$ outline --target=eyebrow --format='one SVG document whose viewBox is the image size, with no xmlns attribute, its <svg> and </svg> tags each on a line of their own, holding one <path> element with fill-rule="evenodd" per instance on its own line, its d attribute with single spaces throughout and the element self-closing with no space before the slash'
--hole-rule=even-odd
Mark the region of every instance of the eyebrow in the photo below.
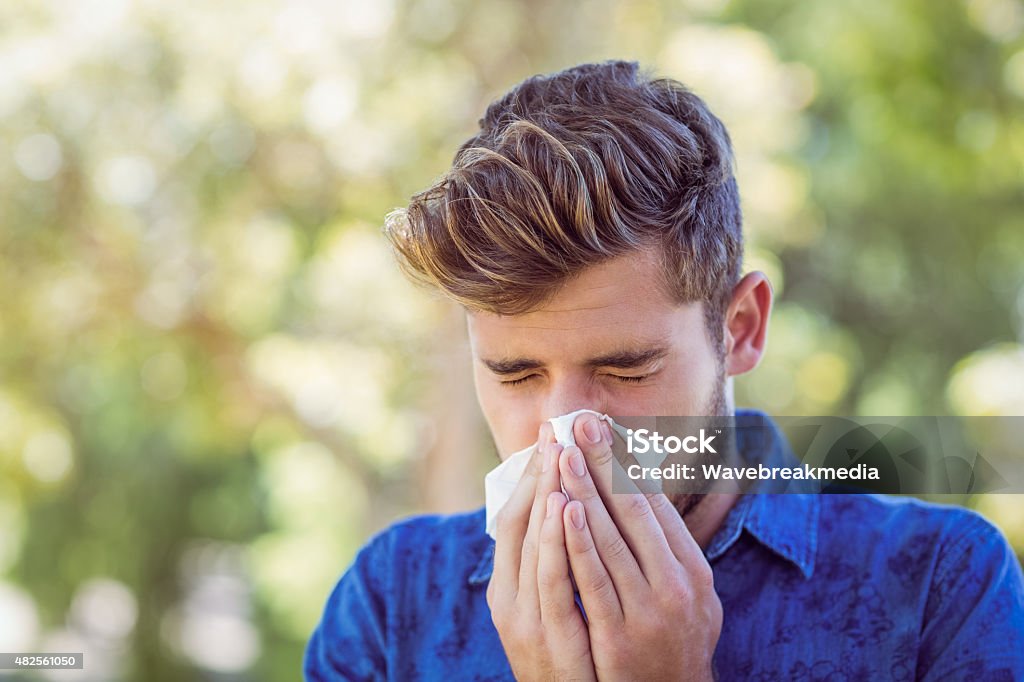
<svg viewBox="0 0 1024 682">
<path fill-rule="evenodd" d="M 590 368 L 603 367 L 609 367 L 619 369 L 633 369 L 644 366 L 667 355 L 670 350 L 665 346 L 660 345 L 641 349 L 623 349 L 590 358 L 584 364 Z M 501 375 L 511 375 L 543 367 L 544 363 L 537 359 L 518 357 L 501 359 L 481 359 L 482 363 L 495 373 Z"/>
</svg>

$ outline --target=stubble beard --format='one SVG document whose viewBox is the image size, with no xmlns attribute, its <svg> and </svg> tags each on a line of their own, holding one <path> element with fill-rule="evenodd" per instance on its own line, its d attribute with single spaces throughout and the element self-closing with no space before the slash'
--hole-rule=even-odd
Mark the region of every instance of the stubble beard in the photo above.
<svg viewBox="0 0 1024 682">
<path fill-rule="evenodd" d="M 724 357 L 720 356 L 717 362 L 717 375 L 713 392 L 704 409 L 701 413 L 702 416 L 727 416 L 728 407 L 725 392 L 725 386 Z M 696 508 L 705 497 L 706 493 L 682 493 L 667 496 L 683 518 Z"/>
</svg>

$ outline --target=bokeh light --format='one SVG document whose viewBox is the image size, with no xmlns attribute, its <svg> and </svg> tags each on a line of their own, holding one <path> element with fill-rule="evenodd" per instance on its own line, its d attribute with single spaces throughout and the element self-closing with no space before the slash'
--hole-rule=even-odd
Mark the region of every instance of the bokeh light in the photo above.
<svg viewBox="0 0 1024 682">
<path fill-rule="evenodd" d="M 399 274 L 380 230 L 385 215 L 442 173 L 493 97 L 527 76 L 601 58 L 631 58 L 693 87 L 725 121 L 734 141 L 747 238 L 745 269 L 767 272 L 778 297 L 762 366 L 736 381 L 737 402 L 781 415 L 1024 414 L 1024 205 L 1024 10 L 1017 0 L 846 2 L 723 0 L 556 1 L 526 5 L 488 0 L 264 0 L 194 3 L 147 0 L 46 1 L 0 5 L 0 291 L 0 645 L 0 650 L 84 650 L 86 673 L 53 672 L 45 680 L 296 679 L 306 639 L 334 582 L 369 535 L 410 512 L 463 510 L 483 502 L 482 475 L 496 459 L 476 404 L 460 312 Z M 1016 495 L 992 495 L 972 501 L 1024 553 L 1024 505 Z"/>
</svg>

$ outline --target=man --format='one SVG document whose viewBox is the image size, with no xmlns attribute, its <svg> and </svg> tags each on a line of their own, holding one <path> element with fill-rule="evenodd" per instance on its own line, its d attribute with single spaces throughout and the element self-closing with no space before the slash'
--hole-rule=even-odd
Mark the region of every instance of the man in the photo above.
<svg viewBox="0 0 1024 682">
<path fill-rule="evenodd" d="M 763 273 L 741 275 L 741 219 L 728 134 L 702 101 L 673 80 L 648 78 L 632 63 L 608 61 L 529 79 L 489 106 L 478 134 L 462 145 L 448 174 L 388 220 L 387 232 L 406 271 L 461 303 L 466 309 L 478 399 L 502 459 L 536 441 L 540 446 L 499 519 L 496 543 L 485 534 L 483 511 L 451 516 L 422 516 L 395 525 L 370 540 L 338 583 L 308 646 L 306 679 L 571 680 L 877 680 L 1024 679 L 1024 593 L 1019 565 L 1002 534 L 972 511 L 867 495 L 612 495 L 610 433 L 592 414 L 576 417 L 574 447 L 555 444 L 547 418 L 586 408 L 613 415 L 732 415 L 731 378 L 755 368 L 764 352 L 773 292 Z M 770 459 L 786 450 L 775 430 L 761 452 L 745 454 Z"/>
</svg>

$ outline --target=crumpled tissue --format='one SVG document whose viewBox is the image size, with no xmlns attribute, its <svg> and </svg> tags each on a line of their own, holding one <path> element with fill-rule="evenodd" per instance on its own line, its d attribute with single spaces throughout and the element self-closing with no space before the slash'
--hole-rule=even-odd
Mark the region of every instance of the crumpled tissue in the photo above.
<svg viewBox="0 0 1024 682">
<path fill-rule="evenodd" d="M 504 461 L 485 476 L 486 533 L 495 539 L 496 518 L 499 511 L 509 500 L 518 482 L 522 476 L 537 444 L 536 443 L 511 455 Z M 576 416 L 585 413 L 592 413 L 609 424 L 615 432 L 626 438 L 626 429 L 612 420 L 608 415 L 587 409 L 582 409 L 557 417 L 550 418 L 556 442 L 564 446 L 576 445 L 573 433 L 573 427 Z"/>
</svg>

